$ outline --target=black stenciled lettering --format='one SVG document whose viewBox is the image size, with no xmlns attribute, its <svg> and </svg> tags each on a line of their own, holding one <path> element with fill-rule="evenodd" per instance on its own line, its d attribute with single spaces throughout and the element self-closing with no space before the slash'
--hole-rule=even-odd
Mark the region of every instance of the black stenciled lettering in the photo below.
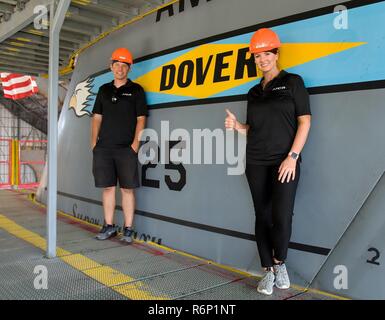
<svg viewBox="0 0 385 320">
<path fill-rule="evenodd" d="M 148 163 L 148 164 L 142 166 L 142 186 L 143 186 L 160 189 L 160 182 L 159 180 L 149 179 L 147 177 L 147 170 L 158 167 L 157 166 L 157 164 Z"/>
<path fill-rule="evenodd" d="M 190 0 L 191 6 L 194 7 L 198 6 L 200 1 L 201 0 Z"/>
<path fill-rule="evenodd" d="M 72 210 L 72 215 L 76 218 L 83 221 L 87 222 L 91 224 L 98 225 L 100 225 L 100 220 L 98 219 L 93 218 L 86 215 L 81 214 L 77 212 L 77 208 L 78 209 L 76 202 L 75 204 L 74 202 Z"/>
<path fill-rule="evenodd" d="M 374 252 L 375 254 L 375 256 L 371 258 L 373 259 L 367 260 L 367 264 L 368 263 L 376 265 L 380 265 L 380 263 L 376 261 L 380 258 L 380 253 L 378 249 L 372 247 L 367 250 L 370 252 Z"/>
<path fill-rule="evenodd" d="M 165 177 L 165 181 L 169 189 L 175 191 L 181 191 L 186 184 L 186 170 L 182 164 L 175 164 L 171 163 L 165 165 L 165 168 L 169 170 L 173 170 L 178 172 L 180 176 L 179 180 L 177 181 L 172 181 L 170 175 L 166 175 Z"/>
<path fill-rule="evenodd" d="M 142 240 L 146 242 L 149 240 L 147 239 L 151 239 L 151 236 L 147 235 L 143 233 L 143 235 L 142 233 L 139 239 L 140 240 Z"/>
<path fill-rule="evenodd" d="M 178 172 L 180 177 L 178 181 L 172 181 L 172 180 L 169 174 L 165 176 L 165 181 L 169 189 L 175 191 L 181 191 L 184 187 L 186 184 L 186 170 L 182 163 L 176 164 L 170 161 L 170 163 L 165 165 L 166 170 L 173 170 Z M 181 141 L 175 140 L 177 141 L 169 141 L 169 151 L 171 154 L 171 149 L 179 143 Z M 170 159 L 171 155 L 169 155 Z"/>
<path fill-rule="evenodd" d="M 233 51 L 226 51 L 228 52 L 220 53 L 216 56 L 215 70 L 214 73 L 214 83 L 218 82 L 222 82 L 230 80 L 230 76 L 223 76 L 222 74 L 223 70 L 227 69 L 229 67 L 229 63 L 224 63 L 224 58 L 232 55 L 233 53 Z"/>
<path fill-rule="evenodd" d="M 180 0 L 179 3 L 179 11 L 180 13 L 184 11 L 185 9 L 185 0 Z M 200 2 L 200 0 L 190 0 L 191 7 L 193 7 L 193 8 L 198 6 Z M 208 3 L 211 0 L 207 0 Z"/>
<path fill-rule="evenodd" d="M 162 68 L 161 80 L 160 87 L 160 91 L 170 90 L 174 86 L 176 70 L 176 66 L 174 65 L 167 65 Z"/>
<path fill-rule="evenodd" d="M 179 65 L 178 72 L 177 83 L 180 88 L 184 88 L 188 87 L 191 83 L 193 78 L 194 70 L 194 65 L 193 61 L 190 60 L 186 60 Z"/>
<path fill-rule="evenodd" d="M 185 2 L 184 0 L 180 0 L 179 3 L 179 13 L 183 12 L 185 9 Z"/>
<path fill-rule="evenodd" d="M 147 170 L 151 169 L 152 168 L 156 168 L 158 164 L 159 161 L 160 149 L 158 146 L 158 156 L 157 163 L 152 163 L 150 162 L 147 164 L 142 165 L 141 175 L 142 185 L 143 186 L 160 189 L 160 182 L 159 180 L 149 179 L 147 177 Z"/>
<path fill-rule="evenodd" d="M 170 5 L 165 7 L 164 7 L 158 10 L 157 13 L 156 22 L 159 22 L 161 20 L 161 16 L 163 12 L 168 12 L 168 16 L 170 17 L 174 15 L 174 11 L 173 4 Z"/>
<path fill-rule="evenodd" d="M 157 237 L 149 235 L 149 234 L 142 233 L 140 236 L 139 240 L 142 240 L 146 242 L 150 241 L 154 243 L 156 243 L 160 245 L 162 241 L 162 239 L 160 238 L 158 239 Z M 136 240 L 136 235 L 135 238 Z"/>
<path fill-rule="evenodd" d="M 203 71 L 203 58 L 198 58 L 196 61 L 196 78 L 197 76 L 196 83 L 198 85 L 203 85 L 207 76 L 211 62 L 212 64 L 213 55 L 210 55 L 207 63 Z"/>
<path fill-rule="evenodd" d="M 163 11 L 164 12 L 168 12 L 168 17 L 172 17 L 174 14 L 174 9 L 173 4 L 171 4 L 167 6 L 163 8 L 162 8 L 157 11 L 156 22 L 158 22 L 161 20 Z M 179 3 L 179 13 L 181 13 L 185 11 L 185 0 L 180 0 Z M 196 7 L 200 4 L 200 0 L 190 0 L 190 3 L 192 8 Z M 210 2 L 212 0 L 206 0 L 206 2 Z"/>
<path fill-rule="evenodd" d="M 253 54 L 252 56 L 251 54 L 249 58 L 246 58 L 249 51 L 248 47 L 238 50 L 238 52 L 237 63 L 235 75 L 235 80 L 243 79 L 245 76 L 244 77 L 245 66 L 247 70 L 247 77 L 249 78 L 256 77 L 257 75 L 257 70 L 254 59 Z"/>
<path fill-rule="evenodd" d="M 186 170 L 182 163 L 177 164 L 170 162 L 172 163 L 165 164 L 165 169 L 169 170 L 173 170 L 178 172 L 180 177 L 178 181 L 173 181 L 169 175 L 165 175 L 164 179 L 169 189 L 175 191 L 181 191 L 186 184 Z M 160 182 L 161 181 L 147 178 L 147 170 L 158 167 L 158 163 L 149 163 L 142 166 L 141 170 L 142 186 L 160 189 Z M 168 152 L 170 157 L 171 148 L 177 145 L 181 141 L 169 141 Z M 158 157 L 157 161 L 159 162 L 160 149 L 158 146 Z"/>
</svg>

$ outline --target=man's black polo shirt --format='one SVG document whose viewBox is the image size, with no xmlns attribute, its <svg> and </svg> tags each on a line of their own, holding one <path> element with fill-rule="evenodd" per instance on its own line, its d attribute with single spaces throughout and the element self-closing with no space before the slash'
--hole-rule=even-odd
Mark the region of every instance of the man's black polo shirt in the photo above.
<svg viewBox="0 0 385 320">
<path fill-rule="evenodd" d="M 299 75 L 288 73 L 282 70 L 277 77 L 276 77 L 266 85 L 265 89 L 262 88 L 261 82 L 257 85 L 250 89 L 248 94 L 247 115 L 247 122 L 250 126 L 247 137 L 246 160 L 248 164 L 269 165 L 273 165 L 280 164 L 287 156 L 292 146 L 297 130 L 297 116 L 311 115 L 309 100 L 309 96 L 302 79 Z"/>
<path fill-rule="evenodd" d="M 137 121 L 137 117 L 142 116 L 148 116 L 148 111 L 144 91 L 142 87 L 128 79 L 126 84 L 118 88 L 115 88 L 114 81 L 105 84 L 100 87 L 94 104 L 93 113 L 100 114 L 103 116 L 97 143 L 97 147 L 110 148 L 130 147 L 133 142 Z"/>
</svg>

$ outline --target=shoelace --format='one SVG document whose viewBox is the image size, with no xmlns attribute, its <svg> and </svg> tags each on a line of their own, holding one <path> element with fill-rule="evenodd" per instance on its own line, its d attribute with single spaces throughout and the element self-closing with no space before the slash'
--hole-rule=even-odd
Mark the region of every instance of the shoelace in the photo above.
<svg viewBox="0 0 385 320">
<path fill-rule="evenodd" d="M 276 270 L 276 275 L 277 277 L 285 279 L 285 281 L 288 280 L 288 277 L 285 265 L 281 264 L 283 265 L 277 265 L 276 269 L 277 271 Z"/>
<path fill-rule="evenodd" d="M 267 272 L 263 279 L 261 280 L 261 284 L 265 287 L 269 282 L 273 282 L 274 280 L 274 273 L 270 271 L 271 272 Z"/>
</svg>

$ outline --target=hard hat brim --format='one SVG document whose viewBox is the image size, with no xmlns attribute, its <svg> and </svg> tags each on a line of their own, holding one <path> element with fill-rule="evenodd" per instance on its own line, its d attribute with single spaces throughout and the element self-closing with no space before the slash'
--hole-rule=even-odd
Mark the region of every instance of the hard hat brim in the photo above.
<svg viewBox="0 0 385 320">
<path fill-rule="evenodd" d="M 254 48 L 250 48 L 249 51 L 249 53 L 253 54 L 265 52 L 280 48 L 280 46 L 270 46 L 268 47 Z"/>
</svg>

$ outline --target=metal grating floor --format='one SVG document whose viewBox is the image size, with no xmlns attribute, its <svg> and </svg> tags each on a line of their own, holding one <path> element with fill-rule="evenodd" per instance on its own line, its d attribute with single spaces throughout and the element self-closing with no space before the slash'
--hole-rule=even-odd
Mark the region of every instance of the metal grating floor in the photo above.
<svg viewBox="0 0 385 320">
<path fill-rule="evenodd" d="M 0 195 L 0 299 L 75 300 L 166 299 L 211 300 L 274 300 L 293 299 L 297 300 L 328 299 L 323 295 L 291 289 L 287 290 L 275 290 L 274 295 L 269 297 L 258 294 L 256 290 L 258 278 L 230 271 L 202 260 L 191 257 L 146 243 L 136 242 L 130 246 L 122 244 L 117 240 L 97 241 L 94 237 L 99 228 L 84 224 L 69 217 L 58 215 L 58 258 L 46 259 L 42 247 L 46 231 L 45 225 L 46 221 L 45 209 L 31 202 L 25 194 L 1 190 Z M 48 268 L 48 289 L 34 289 L 35 276 L 34 268 L 39 265 Z"/>
</svg>

